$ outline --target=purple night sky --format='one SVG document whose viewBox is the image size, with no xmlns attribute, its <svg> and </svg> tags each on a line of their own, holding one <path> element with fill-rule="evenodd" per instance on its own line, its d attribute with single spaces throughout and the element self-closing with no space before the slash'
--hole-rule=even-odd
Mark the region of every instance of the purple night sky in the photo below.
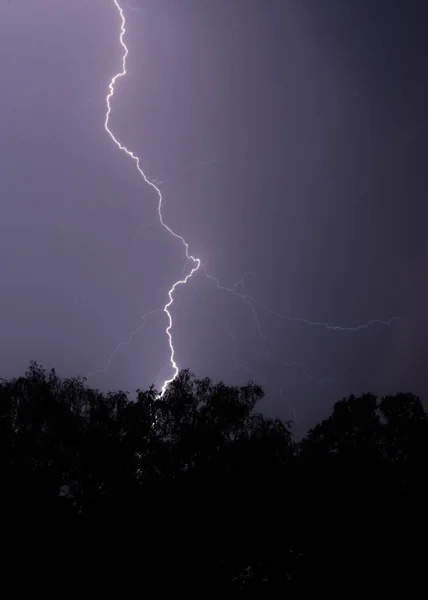
<svg viewBox="0 0 428 600">
<path fill-rule="evenodd" d="M 122 0 L 127 21 L 128 75 L 116 83 L 110 125 L 116 137 L 139 157 L 147 177 L 157 182 L 164 196 L 164 222 L 188 241 L 190 253 L 200 257 L 207 273 L 229 288 L 248 274 L 233 293 L 222 290 L 201 270 L 174 295 L 172 331 L 178 366 L 229 383 L 241 383 L 251 378 L 263 385 L 267 394 L 262 410 L 296 420 L 302 431 L 328 412 L 335 401 L 350 393 L 411 391 L 427 398 L 428 267 L 426 138 L 427 134 L 428 5 L 425 1 L 387 0 Z M 156 193 L 142 180 L 133 161 L 118 150 L 104 129 L 108 84 L 121 69 L 120 16 L 112 0 L 0 0 L 0 74 L 1 78 L 0 215 L 0 377 L 20 375 L 32 359 L 67 376 L 92 373 L 88 384 L 104 389 L 142 389 L 171 375 L 165 313 L 154 311 L 128 345 L 115 349 L 143 324 L 140 316 L 165 306 L 169 287 L 189 270 L 182 245 L 162 228 L 158 220 Z M 357 331 L 343 331 L 286 319 L 286 315 L 353 328 L 375 319 L 400 318 L 389 325 L 376 323 Z M 255 298 L 260 330 L 244 294 Z"/>
</svg>

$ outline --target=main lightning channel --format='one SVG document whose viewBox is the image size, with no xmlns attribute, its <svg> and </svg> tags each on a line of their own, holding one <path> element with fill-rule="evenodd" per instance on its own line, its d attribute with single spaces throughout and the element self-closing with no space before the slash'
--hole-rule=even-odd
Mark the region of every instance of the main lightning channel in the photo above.
<svg viewBox="0 0 428 600">
<path fill-rule="evenodd" d="M 116 83 L 127 74 L 126 63 L 129 51 L 124 39 L 126 31 L 126 20 L 124 11 L 118 0 L 113 0 L 115 6 L 120 16 L 121 23 L 119 40 L 123 50 L 122 63 L 122 70 L 111 78 L 109 86 L 109 92 L 106 98 L 107 110 L 105 120 L 105 129 L 117 147 L 134 161 L 138 170 L 144 181 L 148 185 L 156 192 L 158 199 L 158 212 L 159 220 L 163 228 L 171 235 L 181 242 L 185 250 L 185 255 L 188 260 L 192 262 L 193 266 L 189 272 L 185 277 L 174 282 L 168 292 L 168 301 L 163 308 L 166 315 L 168 323 L 165 331 L 168 341 L 170 352 L 170 362 L 173 372 L 173 376 L 165 380 L 161 388 L 160 397 L 163 396 L 169 384 L 173 382 L 179 373 L 179 368 L 175 360 L 175 350 L 172 337 L 172 316 L 170 310 L 174 300 L 174 293 L 177 287 L 181 285 L 185 285 L 192 276 L 197 272 L 201 265 L 201 260 L 189 253 L 189 246 L 185 239 L 170 228 L 164 221 L 162 212 L 163 198 L 161 191 L 153 181 L 149 180 L 140 165 L 140 158 L 120 142 L 110 129 L 111 101 L 114 95 Z"/>
</svg>

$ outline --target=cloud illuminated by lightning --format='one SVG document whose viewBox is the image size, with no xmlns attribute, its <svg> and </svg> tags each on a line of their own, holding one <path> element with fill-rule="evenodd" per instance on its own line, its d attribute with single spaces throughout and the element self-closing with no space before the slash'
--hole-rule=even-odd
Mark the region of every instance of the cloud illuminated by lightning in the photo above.
<svg viewBox="0 0 428 600">
<path fill-rule="evenodd" d="M 118 0 L 113 0 L 121 21 L 119 40 L 123 50 L 122 63 L 122 70 L 113 77 L 109 85 L 109 91 L 106 98 L 107 110 L 105 120 L 105 129 L 117 147 L 134 161 L 138 170 L 144 181 L 148 185 L 156 192 L 158 199 L 158 212 L 159 220 L 163 228 L 172 236 L 181 242 L 184 248 L 186 257 L 194 265 L 185 277 L 174 282 L 168 292 L 168 301 L 163 308 L 167 318 L 167 326 L 165 330 L 170 350 L 170 362 L 173 373 L 172 377 L 165 380 L 161 388 L 160 397 L 164 394 L 169 384 L 175 379 L 179 372 L 179 368 L 175 360 L 175 350 L 172 337 L 172 316 L 170 310 L 174 300 L 174 293 L 177 287 L 186 283 L 200 267 L 201 263 L 200 259 L 189 254 L 189 248 L 188 244 L 184 238 L 172 230 L 164 221 L 162 212 L 163 196 L 158 186 L 151 179 L 150 181 L 140 166 L 140 158 L 122 144 L 110 129 L 111 101 L 114 95 L 116 83 L 127 74 L 126 62 L 129 51 L 127 46 L 124 40 L 126 31 L 126 20 L 124 11 Z"/>
</svg>

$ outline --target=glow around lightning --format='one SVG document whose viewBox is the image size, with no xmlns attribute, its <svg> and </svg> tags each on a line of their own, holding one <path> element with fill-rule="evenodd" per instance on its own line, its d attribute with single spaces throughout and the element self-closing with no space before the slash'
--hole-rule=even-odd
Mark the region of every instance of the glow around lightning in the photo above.
<svg viewBox="0 0 428 600">
<path fill-rule="evenodd" d="M 171 378 L 165 380 L 161 388 L 160 397 L 164 394 L 168 386 L 177 376 L 179 372 L 179 368 L 175 360 L 175 350 L 171 331 L 173 323 L 170 309 L 174 300 L 174 293 L 177 287 L 186 283 L 200 267 L 201 263 L 200 259 L 189 254 L 189 248 L 188 244 L 184 238 L 172 230 L 164 221 L 162 212 L 163 198 L 161 191 L 146 175 L 140 166 L 140 159 L 130 150 L 119 141 L 110 128 L 111 102 L 115 92 L 116 83 L 127 74 L 126 62 L 129 51 L 125 42 L 126 24 L 125 14 L 118 0 L 113 0 L 115 6 L 119 14 L 121 22 L 119 40 L 123 50 L 122 63 L 122 70 L 113 77 L 109 85 L 109 90 L 106 100 L 107 109 L 105 121 L 105 129 L 117 147 L 134 161 L 138 170 L 144 181 L 148 185 L 156 192 L 158 199 L 158 212 L 159 220 L 163 228 L 171 235 L 179 240 L 184 248 L 186 257 L 194 265 L 185 277 L 174 282 L 168 292 L 168 301 L 163 308 L 167 318 L 167 326 L 165 330 L 170 350 L 170 363 L 172 368 L 173 374 Z"/>
</svg>

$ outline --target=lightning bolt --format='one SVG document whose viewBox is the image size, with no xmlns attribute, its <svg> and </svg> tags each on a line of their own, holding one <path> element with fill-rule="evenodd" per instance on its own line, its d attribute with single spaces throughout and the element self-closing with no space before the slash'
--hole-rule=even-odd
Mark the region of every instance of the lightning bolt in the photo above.
<svg viewBox="0 0 428 600">
<path fill-rule="evenodd" d="M 255 298 L 245 292 L 245 278 L 251 275 L 256 276 L 253 272 L 248 273 L 242 276 L 240 280 L 231 287 L 226 287 L 220 284 L 219 280 L 205 271 L 205 268 L 202 264 L 202 268 L 207 278 L 214 282 L 217 289 L 223 291 L 227 292 L 241 299 L 248 304 L 255 320 L 260 337 L 266 341 L 266 337 L 261 330 L 260 318 L 256 306 L 265 311 L 280 319 L 297 322 L 308 325 L 312 327 L 319 327 L 334 331 L 355 332 L 366 329 L 375 324 L 390 325 L 395 321 L 399 320 L 399 316 L 395 316 L 389 319 L 373 319 L 363 324 L 355 326 L 343 326 L 321 321 L 313 321 L 300 316 L 295 316 L 280 313 L 269 307 L 262 304 Z"/>
<path fill-rule="evenodd" d="M 149 314 L 159 311 L 164 312 L 167 318 L 167 324 L 165 331 L 169 348 L 169 361 L 172 371 L 172 376 L 164 380 L 159 397 L 163 396 L 169 384 L 174 381 L 180 371 L 175 358 L 175 351 L 172 335 L 173 324 L 171 310 L 174 300 L 174 293 L 178 287 L 187 283 L 198 270 L 203 271 L 207 279 L 214 282 L 216 289 L 230 294 L 238 298 L 246 304 L 250 311 L 263 347 L 262 354 L 269 359 L 270 354 L 266 336 L 263 331 L 261 323 L 260 312 L 264 312 L 282 320 L 298 322 L 307 326 L 323 328 L 333 331 L 356 332 L 366 329 L 375 324 L 384 325 L 390 325 L 400 317 L 394 317 L 388 320 L 375 319 L 363 324 L 355 326 L 342 326 L 326 322 L 312 321 L 303 317 L 280 313 L 273 309 L 264 305 L 246 292 L 245 278 L 253 273 L 245 275 L 231 287 L 222 286 L 218 279 L 207 273 L 200 259 L 189 253 L 189 245 L 183 236 L 176 233 L 165 223 L 162 210 L 163 204 L 163 196 L 159 186 L 162 182 L 148 177 L 141 167 L 139 157 L 130 150 L 118 139 L 110 128 L 111 104 L 115 91 L 117 82 L 127 75 L 127 59 L 129 50 L 125 42 L 126 26 L 126 18 L 123 6 L 129 7 L 124 0 L 112 0 L 120 18 L 120 30 L 119 41 L 123 50 L 121 71 L 114 75 L 109 83 L 106 104 L 107 108 L 104 126 L 106 131 L 119 150 L 133 160 L 144 182 L 156 192 L 158 217 L 161 225 L 168 233 L 179 241 L 184 249 L 186 260 L 186 266 L 190 261 L 193 266 L 187 274 L 173 283 L 168 292 L 168 300 L 162 309 L 158 309 Z M 109 367 L 114 357 L 121 348 L 131 343 L 132 339 L 144 326 L 145 315 L 141 326 L 130 333 L 128 339 L 119 343 L 111 355 L 102 372 Z M 238 367 L 253 376 L 255 374 L 239 361 L 238 352 L 238 340 L 226 321 L 227 330 L 234 343 L 234 357 Z M 299 368 L 304 376 L 314 383 L 324 383 L 328 381 L 315 380 L 310 377 L 301 362 L 281 363 L 284 368 Z M 210 164 L 214 161 L 204 161 L 199 164 Z"/>
<path fill-rule="evenodd" d="M 191 262 L 193 266 L 186 276 L 174 282 L 168 292 L 168 300 L 163 309 L 167 317 L 167 326 L 165 331 L 168 341 L 170 353 L 170 363 L 173 374 L 169 379 L 165 379 L 161 388 L 160 397 L 163 396 L 168 386 L 177 376 L 179 372 L 179 368 L 175 360 L 175 350 L 171 331 L 173 325 L 172 316 L 170 310 L 174 301 L 174 294 L 177 288 L 181 285 L 185 285 L 192 276 L 197 272 L 201 265 L 200 259 L 194 256 L 189 253 L 189 245 L 183 237 L 175 232 L 165 223 L 162 212 L 163 198 L 161 191 L 153 181 L 149 180 L 140 165 L 140 158 L 119 141 L 110 128 L 111 102 L 115 92 L 116 83 L 127 74 L 126 63 L 129 52 L 129 50 L 125 42 L 126 24 L 126 20 L 124 11 L 118 0 L 113 0 L 121 21 L 119 40 L 123 50 L 122 63 L 122 70 L 112 77 L 109 86 L 109 91 L 106 98 L 106 103 L 107 109 L 104 127 L 109 136 L 119 149 L 134 161 L 137 168 L 145 183 L 149 186 L 156 192 L 158 200 L 157 208 L 159 220 L 162 226 L 170 235 L 179 240 L 184 248 L 186 259 Z"/>
<path fill-rule="evenodd" d="M 232 287 L 228 287 L 221 284 L 217 278 L 207 273 L 202 263 L 201 268 L 207 279 L 213 282 L 217 290 L 224 292 L 236 297 L 246 304 L 249 308 L 256 326 L 257 332 L 262 345 L 262 356 L 269 359 L 271 362 L 276 363 L 284 368 L 298 368 L 306 379 L 315 384 L 325 384 L 334 382 L 331 378 L 325 379 L 315 379 L 309 375 L 305 368 L 303 363 L 298 361 L 287 362 L 273 359 L 270 351 L 268 347 L 268 340 L 262 328 L 260 312 L 262 311 L 271 315 L 278 319 L 288 321 L 295 322 L 312 327 L 324 328 L 330 331 L 345 332 L 350 332 L 354 333 L 365 330 L 374 325 L 390 326 L 401 318 L 395 315 L 389 319 L 373 319 L 365 323 L 353 326 L 346 326 L 334 324 L 322 321 L 315 321 L 299 316 L 295 316 L 278 312 L 270 307 L 263 304 L 254 297 L 247 293 L 245 279 L 250 276 L 256 277 L 256 273 L 250 272 L 242 276 Z M 248 372 L 252 376 L 256 375 L 256 379 L 263 381 L 262 377 L 256 374 L 238 361 L 238 341 L 234 335 L 235 347 L 234 355 L 238 368 Z M 229 324 L 227 323 L 228 332 L 232 335 Z"/>
</svg>

